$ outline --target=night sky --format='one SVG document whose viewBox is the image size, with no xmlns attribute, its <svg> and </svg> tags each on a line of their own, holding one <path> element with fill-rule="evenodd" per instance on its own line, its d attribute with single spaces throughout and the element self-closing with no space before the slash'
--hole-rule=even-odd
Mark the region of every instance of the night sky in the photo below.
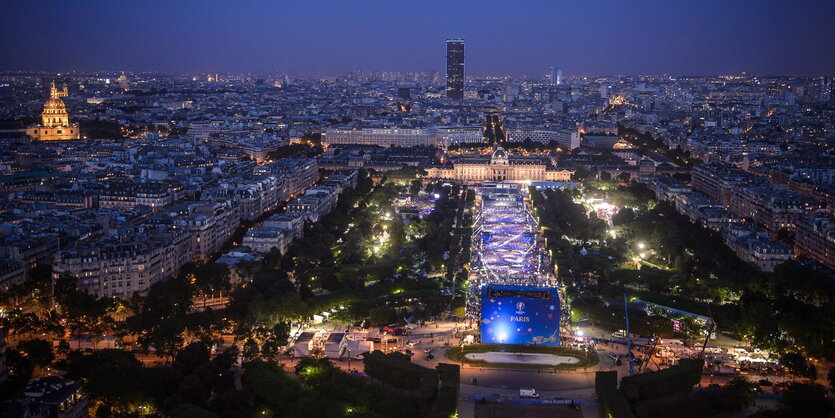
<svg viewBox="0 0 835 418">
<path fill-rule="evenodd" d="M 444 39 L 459 36 L 467 40 L 467 74 L 541 77 L 553 65 L 562 67 L 566 75 L 665 74 L 702 75 L 747 72 L 766 75 L 835 75 L 835 1 L 697 0 L 457 1 L 453 0 L 373 1 L 351 0 L 330 1 L 239 1 L 7 0 L 0 2 L 0 70 L 103 70 L 260 73 L 277 72 L 294 74 L 335 75 L 356 69 L 367 71 L 444 71 Z"/>
</svg>

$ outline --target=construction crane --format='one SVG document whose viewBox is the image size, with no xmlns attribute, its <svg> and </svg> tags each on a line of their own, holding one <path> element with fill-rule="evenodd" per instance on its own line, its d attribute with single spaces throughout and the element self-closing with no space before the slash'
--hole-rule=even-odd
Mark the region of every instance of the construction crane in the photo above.
<svg viewBox="0 0 835 418">
<path fill-rule="evenodd" d="M 710 326 L 704 340 L 702 348 L 699 354 L 698 358 L 704 359 L 704 354 L 706 347 L 708 341 L 716 326 L 716 323 L 712 316 L 712 312 L 708 303 L 708 315 L 710 319 Z"/>
<path fill-rule="evenodd" d="M 627 351 L 627 357 L 629 364 L 629 376 L 633 375 L 633 356 L 631 350 L 631 337 L 629 325 L 629 321 L 628 302 L 626 293 L 624 293 L 623 296 L 625 314 L 626 324 Z"/>
<path fill-rule="evenodd" d="M 653 343 L 646 352 L 644 357 L 642 359 L 642 363 L 639 368 L 638 372 L 639 374 L 645 372 L 647 368 L 650 361 L 651 361 L 656 365 L 656 369 L 660 369 L 658 365 L 652 357 L 655 351 L 660 340 L 656 335 L 652 335 Z"/>
</svg>

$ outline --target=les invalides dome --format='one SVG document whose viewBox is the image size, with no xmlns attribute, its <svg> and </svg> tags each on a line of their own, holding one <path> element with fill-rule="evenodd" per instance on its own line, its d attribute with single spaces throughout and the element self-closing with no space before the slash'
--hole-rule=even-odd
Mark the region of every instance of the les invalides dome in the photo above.
<svg viewBox="0 0 835 418">
<path fill-rule="evenodd" d="M 27 134 L 35 140 L 71 140 L 80 138 L 79 128 L 77 123 L 70 123 L 66 107 L 60 96 L 66 96 L 66 88 L 62 91 L 58 91 L 53 80 L 50 92 L 50 98 L 45 102 L 42 114 L 42 123 L 39 125 L 34 125 L 27 129 Z"/>
</svg>

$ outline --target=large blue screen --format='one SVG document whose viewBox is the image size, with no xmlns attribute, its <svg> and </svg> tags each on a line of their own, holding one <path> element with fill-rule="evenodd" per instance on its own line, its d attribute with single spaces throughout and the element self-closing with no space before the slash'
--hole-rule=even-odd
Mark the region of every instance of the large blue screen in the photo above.
<svg viewBox="0 0 835 418">
<path fill-rule="evenodd" d="M 552 287 L 488 285 L 482 288 L 481 319 L 481 343 L 536 345 L 560 345 L 559 329 L 560 313 L 560 305 L 557 289 Z"/>
</svg>

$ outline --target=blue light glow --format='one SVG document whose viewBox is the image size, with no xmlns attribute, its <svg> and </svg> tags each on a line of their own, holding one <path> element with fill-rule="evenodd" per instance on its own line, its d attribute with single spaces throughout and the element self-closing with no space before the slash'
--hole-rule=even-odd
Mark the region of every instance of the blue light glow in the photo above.
<svg viewBox="0 0 835 418">
<path fill-rule="evenodd" d="M 560 345 L 559 335 L 560 305 L 557 289 L 552 287 L 489 285 L 482 288 L 481 342 L 486 343 L 532 345 Z"/>
</svg>

